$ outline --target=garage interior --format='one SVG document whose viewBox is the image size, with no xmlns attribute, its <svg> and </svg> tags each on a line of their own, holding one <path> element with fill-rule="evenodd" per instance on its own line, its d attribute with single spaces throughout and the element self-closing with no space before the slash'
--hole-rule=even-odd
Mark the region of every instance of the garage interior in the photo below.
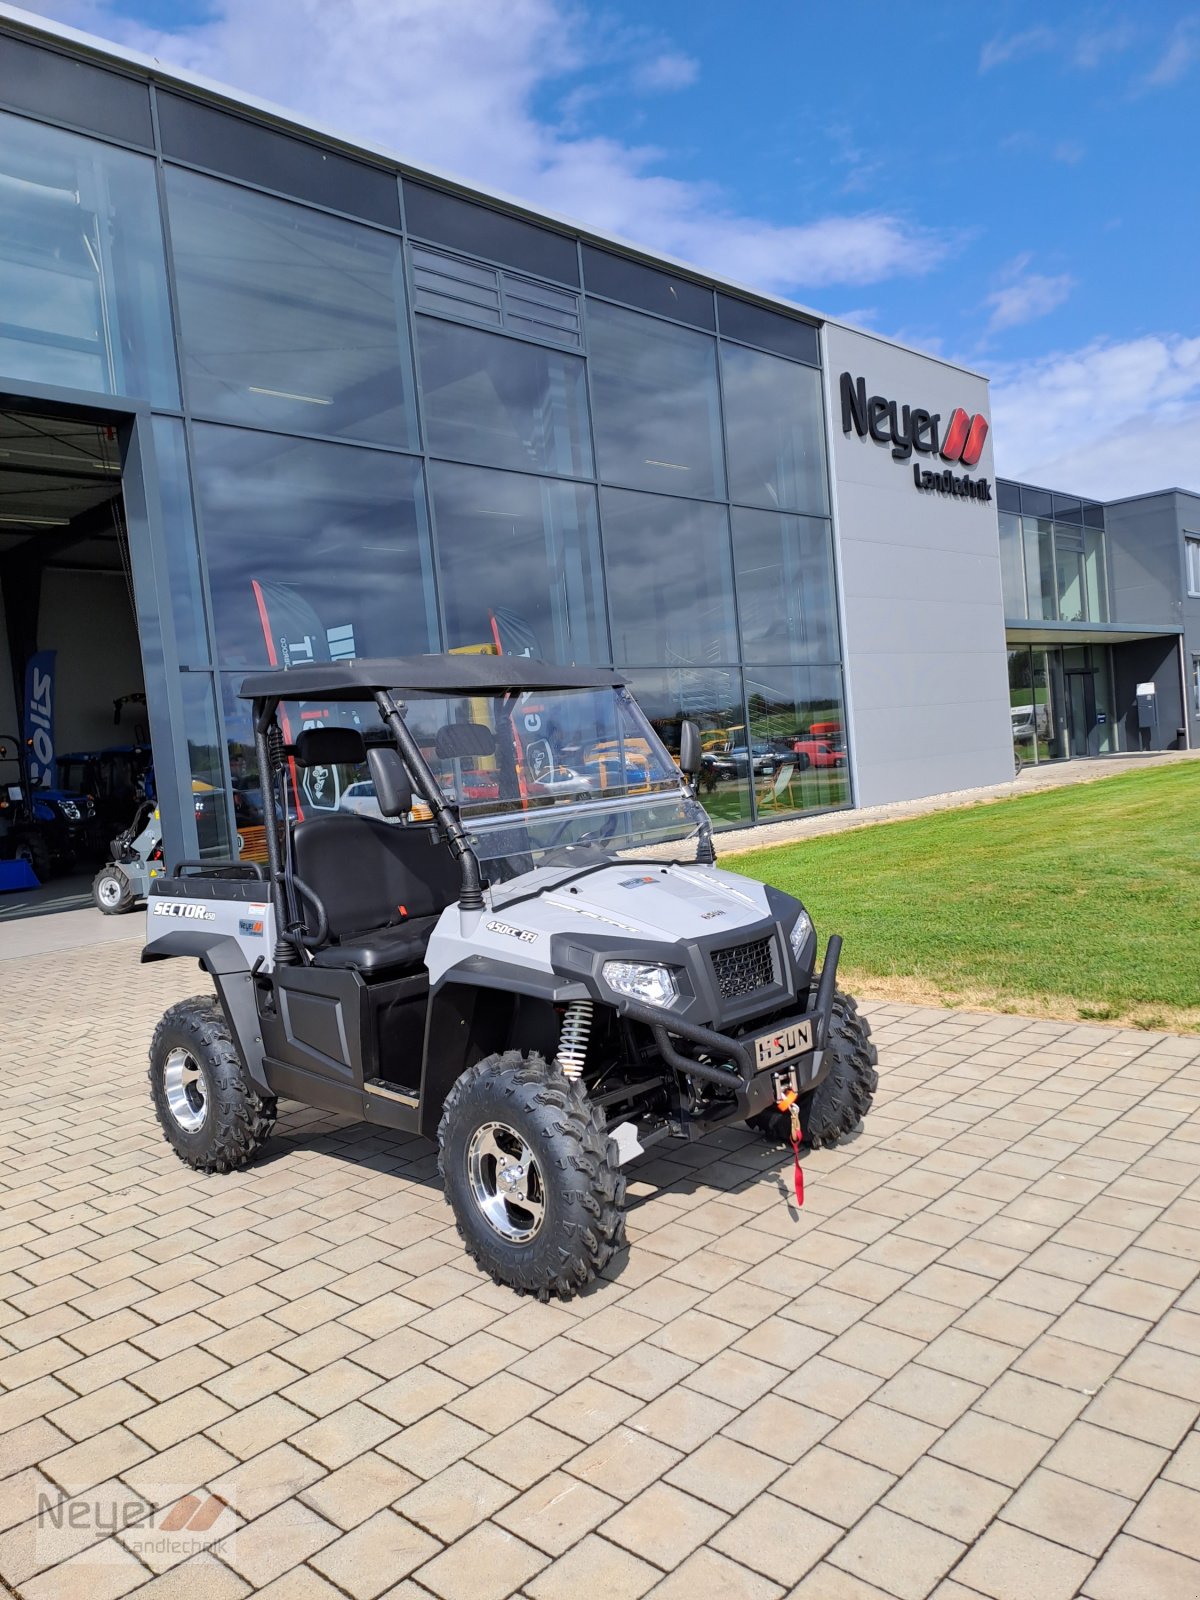
<svg viewBox="0 0 1200 1600">
<path fill-rule="evenodd" d="M 24 738 L 26 666 L 34 653 L 53 650 L 55 782 L 61 790 L 93 792 L 99 813 L 136 809 L 136 794 L 126 793 L 136 761 L 122 763 L 111 756 L 99 764 L 62 758 L 148 745 L 143 672 L 133 603 L 128 541 L 121 489 L 121 451 L 116 429 L 108 423 L 26 410 L 0 399 L 0 700 L 0 734 Z M 85 859 L 59 860 L 39 887 L 0 894 L 0 921 L 91 905 L 90 885 L 98 863 L 94 848 Z M 0 785 L 17 784 L 21 775 L 11 758 L 0 765 Z"/>
</svg>

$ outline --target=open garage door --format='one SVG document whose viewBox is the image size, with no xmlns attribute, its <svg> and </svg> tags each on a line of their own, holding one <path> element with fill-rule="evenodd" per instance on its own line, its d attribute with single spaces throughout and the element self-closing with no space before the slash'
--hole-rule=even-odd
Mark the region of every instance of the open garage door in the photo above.
<svg viewBox="0 0 1200 1600">
<path fill-rule="evenodd" d="M 134 605 L 118 442 L 113 425 L 0 407 L 0 744 L 0 916 L 2 920 L 91 904 L 91 881 L 113 835 L 127 826 L 153 780 L 142 665 Z"/>
</svg>

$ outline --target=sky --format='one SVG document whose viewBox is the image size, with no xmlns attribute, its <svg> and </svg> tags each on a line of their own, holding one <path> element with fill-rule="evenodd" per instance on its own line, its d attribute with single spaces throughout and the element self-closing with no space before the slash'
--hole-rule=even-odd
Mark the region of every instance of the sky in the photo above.
<svg viewBox="0 0 1200 1600">
<path fill-rule="evenodd" d="M 1194 165 L 1200 132 L 1200 4 L 941 3 L 867 7 L 802 0 L 611 0 L 26 0 L 26 8 L 102 35 L 433 167 L 967 365 L 990 376 L 997 472 L 1071 492 L 1107 499 L 1173 485 L 1200 490 L 1200 190 Z"/>
</svg>

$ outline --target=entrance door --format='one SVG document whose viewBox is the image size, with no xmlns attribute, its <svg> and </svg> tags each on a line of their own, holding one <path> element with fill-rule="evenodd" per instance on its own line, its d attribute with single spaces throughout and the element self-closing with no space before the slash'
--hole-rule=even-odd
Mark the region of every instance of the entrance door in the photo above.
<svg viewBox="0 0 1200 1600">
<path fill-rule="evenodd" d="M 1092 754 L 1090 742 L 1097 725 L 1096 718 L 1095 674 L 1093 670 L 1069 670 L 1065 674 L 1067 689 L 1067 709 L 1069 753 L 1073 758 Z"/>
</svg>

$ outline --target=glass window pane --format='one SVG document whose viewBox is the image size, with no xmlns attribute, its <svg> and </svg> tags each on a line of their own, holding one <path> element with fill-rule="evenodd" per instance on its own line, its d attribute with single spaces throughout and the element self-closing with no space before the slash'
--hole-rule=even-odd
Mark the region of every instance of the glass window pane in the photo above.
<svg viewBox="0 0 1200 1600">
<path fill-rule="evenodd" d="M 397 175 L 316 143 L 232 114 L 227 110 L 167 93 L 160 87 L 156 95 L 163 153 L 229 176 L 397 229 L 401 226 Z"/>
<path fill-rule="evenodd" d="M 1091 621 L 1109 621 L 1105 550 L 1105 535 L 1102 529 L 1085 528 L 1084 533 L 1084 560 L 1087 607 L 1086 613 Z"/>
<path fill-rule="evenodd" d="M 424 494 L 419 463 L 400 455 L 247 430 L 199 424 L 195 430 L 195 472 L 214 613 L 218 658 L 222 667 L 280 665 L 344 657 L 418 654 L 439 649 Z"/>
<path fill-rule="evenodd" d="M 192 782 L 192 794 L 201 856 L 227 856 L 232 852 L 228 822 L 225 767 L 218 737 L 212 674 L 183 672 L 181 676 L 181 692 Z"/>
<path fill-rule="evenodd" d="M 814 365 L 820 365 L 819 333 L 816 327 L 795 317 L 725 295 L 717 294 L 722 337 L 736 340 Z"/>
<path fill-rule="evenodd" d="M 1021 509 L 1020 485 L 1004 480 L 997 480 L 996 485 L 997 504 L 1000 511 L 1014 512 L 1019 513 Z"/>
<path fill-rule="evenodd" d="M 1021 547 L 1021 525 L 1019 517 L 1003 511 L 999 513 L 999 542 L 1002 588 L 1005 617 L 1024 618 L 1027 614 L 1027 605 Z"/>
<path fill-rule="evenodd" d="M 715 826 L 744 823 L 750 820 L 750 783 L 741 674 L 737 669 L 697 670 L 683 666 L 662 670 L 637 670 L 629 674 L 629 686 L 658 734 L 673 755 L 679 755 L 681 720 L 690 719 L 699 725 L 703 756 L 701 774 L 696 788 Z"/>
<path fill-rule="evenodd" d="M 1036 620 L 1054 620 L 1056 616 L 1056 583 L 1053 548 L 1052 525 L 1049 521 L 1026 516 L 1022 520 L 1024 547 L 1026 586 L 1029 618 Z"/>
<path fill-rule="evenodd" d="M 841 670 L 835 665 L 804 667 L 749 666 L 745 668 L 750 744 L 756 765 L 755 790 L 757 813 L 763 821 L 785 812 L 848 806 L 850 798 Z"/>
<path fill-rule="evenodd" d="M 585 286 L 593 293 L 708 330 L 715 329 L 713 293 L 709 287 L 678 275 L 584 244 L 583 249 Z"/>
<path fill-rule="evenodd" d="M 813 518 L 736 508 L 732 511 L 734 560 L 743 658 L 770 656 L 799 663 L 837 660 L 840 652 L 830 523 Z"/>
<path fill-rule="evenodd" d="M 500 653 L 577 663 L 600 662 L 609 658 L 603 606 L 594 489 L 519 474 L 436 463 L 430 469 L 437 533 L 439 567 L 448 649 L 497 649 Z"/>
<path fill-rule="evenodd" d="M 406 178 L 403 182 L 406 222 L 410 234 L 567 284 L 579 284 L 577 248 L 574 238 Z"/>
<path fill-rule="evenodd" d="M 1087 619 L 1083 547 L 1081 530 L 1065 524 L 1054 524 L 1054 534 L 1058 611 L 1059 620 L 1066 622 L 1079 622 Z"/>
<path fill-rule="evenodd" d="M 178 394 L 153 160 L 96 141 L 0 112 L 0 200 L 0 376 L 142 398 L 176 407 Z"/>
<path fill-rule="evenodd" d="M 494 465 L 573 476 L 591 476 L 592 468 L 583 359 L 427 317 L 417 318 L 417 337 L 427 442 L 431 452 Z"/>
<path fill-rule="evenodd" d="M 590 301 L 587 312 L 596 445 L 602 480 L 666 493 L 723 498 L 724 490 L 714 339 L 650 317 Z"/>
<path fill-rule="evenodd" d="M 179 663 L 187 667 L 208 666 L 211 658 L 204 611 L 198 554 L 183 426 L 179 420 L 157 415 L 151 420 L 163 519 L 163 532 Z"/>
<path fill-rule="evenodd" d="M 411 448 L 416 441 L 400 240 L 366 227 L 179 169 L 169 169 L 167 179 L 185 363 L 192 409 L 201 415 L 305 433 L 340 435 Z"/>
<path fill-rule="evenodd" d="M 614 661 L 699 665 L 738 660 L 733 606 L 728 518 L 725 507 L 615 490 L 604 490 L 601 503 L 605 559 L 613 634 Z"/>
<path fill-rule="evenodd" d="M 1039 741 L 1045 730 L 1048 714 L 1047 706 L 1035 697 L 1032 654 L 1027 646 L 1009 649 L 1007 653 L 1010 694 L 1010 712 L 1014 752 L 1025 762 L 1035 762 L 1038 758 Z"/>
<path fill-rule="evenodd" d="M 772 509 L 789 509 L 827 516 L 828 507 L 820 372 L 809 367 L 737 346 L 723 344 L 721 355 L 731 499 Z"/>
</svg>

